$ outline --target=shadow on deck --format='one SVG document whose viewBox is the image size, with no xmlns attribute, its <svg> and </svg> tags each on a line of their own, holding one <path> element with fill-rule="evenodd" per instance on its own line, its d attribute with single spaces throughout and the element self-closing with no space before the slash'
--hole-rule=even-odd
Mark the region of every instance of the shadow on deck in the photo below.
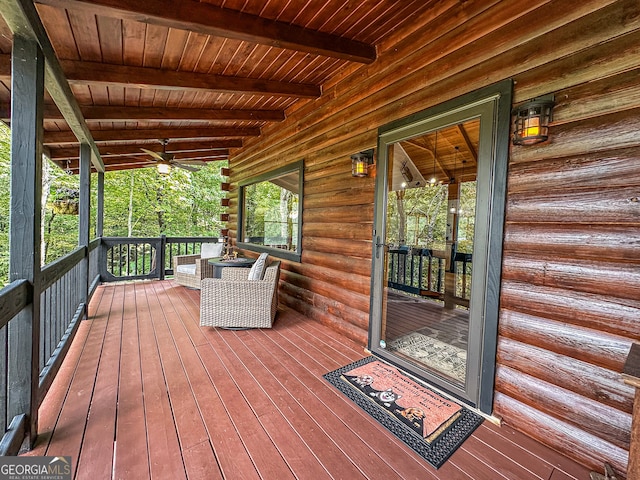
<svg viewBox="0 0 640 480">
<path fill-rule="evenodd" d="M 382 479 L 582 479 L 589 477 L 586 469 L 505 426 L 499 428 L 486 421 L 437 472 L 324 380 L 321 375 L 365 356 L 364 348 L 289 309 L 281 311 L 272 330 L 232 331 L 198 327 L 199 292 L 177 286 L 170 280 L 101 285 L 91 301 L 89 320 L 83 322 L 60 372 L 40 410 L 40 437 L 31 455 L 71 455 L 76 478 L 161 479 L 287 479 L 361 478 Z"/>
</svg>

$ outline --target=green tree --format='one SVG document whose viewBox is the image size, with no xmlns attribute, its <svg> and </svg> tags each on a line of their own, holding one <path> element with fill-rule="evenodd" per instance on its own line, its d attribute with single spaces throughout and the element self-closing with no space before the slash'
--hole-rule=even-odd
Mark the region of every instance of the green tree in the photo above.
<svg viewBox="0 0 640 480">
<path fill-rule="evenodd" d="M 222 225 L 220 218 L 222 193 L 221 188 L 220 161 L 203 166 L 197 173 L 174 168 L 169 175 L 161 175 L 153 168 L 109 172 L 105 174 L 105 205 L 104 232 L 105 236 L 158 236 L 163 234 L 170 236 L 218 236 Z"/>
<path fill-rule="evenodd" d="M 0 122 L 0 287 L 8 283 L 9 239 L 9 220 L 10 198 L 10 185 L 11 181 L 10 174 L 10 131 L 4 124 Z"/>
<path fill-rule="evenodd" d="M 170 236 L 218 236 L 223 225 L 220 220 L 222 191 L 220 169 L 222 162 L 212 162 L 205 165 L 197 172 L 189 172 L 175 167 L 168 176 L 162 176 L 153 168 L 109 172 L 105 173 L 105 197 L 104 236 L 158 236 L 163 234 Z M 43 263 L 47 264 L 74 250 L 78 241 L 78 216 L 53 212 L 52 201 L 59 189 L 79 189 L 78 175 L 68 175 L 65 171 L 46 159 L 43 163 L 43 226 L 42 235 Z M 0 124 L 0 284 L 5 285 L 8 280 L 10 185 L 10 131 L 4 124 Z M 95 226 L 97 195 L 97 176 L 92 174 L 91 215 L 92 232 L 95 236 Z"/>
</svg>

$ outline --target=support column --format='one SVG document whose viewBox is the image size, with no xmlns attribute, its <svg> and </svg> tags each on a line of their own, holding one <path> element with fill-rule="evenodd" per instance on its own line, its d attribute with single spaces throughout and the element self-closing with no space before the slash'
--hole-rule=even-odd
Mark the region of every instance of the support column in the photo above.
<svg viewBox="0 0 640 480">
<path fill-rule="evenodd" d="M 459 204 L 460 192 L 460 183 L 456 178 L 455 183 L 448 184 L 448 205 L 446 235 L 445 279 L 444 306 L 448 309 L 454 309 L 456 305 L 455 296 L 455 281 L 456 277 L 455 272 L 455 255 L 457 246 L 458 230 L 458 210 L 457 205 Z"/>
<path fill-rule="evenodd" d="M 98 172 L 97 185 L 97 204 L 96 227 L 96 237 L 103 237 L 104 213 L 104 172 Z"/>
<path fill-rule="evenodd" d="M 8 378 L 8 423 L 17 415 L 28 414 L 25 430 L 30 449 L 37 434 L 39 372 L 40 317 L 41 211 L 44 80 L 44 58 L 38 43 L 17 33 L 13 39 L 12 62 L 11 176 L 10 241 L 10 256 L 9 267 L 10 281 L 24 278 L 33 284 L 33 302 L 8 324 L 9 347 Z"/>
<path fill-rule="evenodd" d="M 81 296 L 81 302 L 85 304 L 85 316 L 87 306 L 89 287 L 89 256 L 88 249 L 90 237 L 90 216 L 91 194 L 90 190 L 91 170 L 91 149 L 89 145 L 85 143 L 81 143 L 80 147 L 79 174 L 80 186 L 79 209 L 79 225 L 78 246 L 85 247 L 86 255 L 82 263 L 80 283 L 82 289 Z"/>
</svg>

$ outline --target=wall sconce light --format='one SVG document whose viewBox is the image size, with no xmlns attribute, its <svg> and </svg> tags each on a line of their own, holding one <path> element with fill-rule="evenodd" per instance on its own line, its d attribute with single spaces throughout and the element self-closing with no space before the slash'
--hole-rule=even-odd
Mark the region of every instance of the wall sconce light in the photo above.
<svg viewBox="0 0 640 480">
<path fill-rule="evenodd" d="M 512 114 L 515 115 L 513 141 L 513 145 L 533 145 L 547 140 L 549 124 L 552 119 L 552 110 L 555 104 L 553 95 L 548 95 L 542 97 L 536 98 L 528 102 L 513 110 Z"/>
<path fill-rule="evenodd" d="M 405 188 L 413 182 L 413 175 L 406 162 L 402 165 L 401 170 L 401 174 L 404 180 L 401 185 L 403 189 L 404 188 Z"/>
<path fill-rule="evenodd" d="M 373 148 L 368 150 L 364 151 L 351 155 L 352 167 L 352 177 L 367 177 L 370 165 L 373 165 L 373 158 L 374 152 Z"/>
<path fill-rule="evenodd" d="M 156 165 L 158 173 L 161 175 L 167 175 L 169 174 L 171 170 L 171 166 L 169 162 L 162 160 L 158 160 Z"/>
</svg>

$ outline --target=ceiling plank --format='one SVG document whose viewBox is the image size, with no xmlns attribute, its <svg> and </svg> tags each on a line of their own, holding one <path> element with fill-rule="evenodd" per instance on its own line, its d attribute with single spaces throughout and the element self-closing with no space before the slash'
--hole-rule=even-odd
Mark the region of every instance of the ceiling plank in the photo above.
<svg viewBox="0 0 640 480">
<path fill-rule="evenodd" d="M 191 90 L 233 94 L 266 95 L 300 98 L 318 98 L 321 94 L 321 87 L 313 84 L 303 83 L 295 83 L 200 73 L 168 70 L 156 68 L 108 64 L 71 60 L 59 60 L 65 75 L 71 84 L 91 84 L 107 86 L 115 85 L 130 88 L 149 88 L 174 91 L 179 90 Z M 9 54 L 0 54 L 0 81 L 10 78 L 11 71 Z"/>
<path fill-rule="evenodd" d="M 121 141 L 144 140 L 154 139 L 199 138 L 234 137 L 257 136 L 260 134 L 260 129 L 253 127 L 215 127 L 211 128 L 192 128 L 194 129 L 176 128 L 143 129 L 137 130 L 132 129 L 118 130 L 93 130 L 93 137 L 96 142 Z M 78 141 L 72 131 L 50 131 L 44 133 L 44 144 L 77 144 Z"/>
<path fill-rule="evenodd" d="M 45 87 L 62 113 L 77 143 L 85 143 L 90 146 L 92 153 L 92 163 L 98 171 L 104 171 L 104 165 L 91 133 L 83 117 L 78 104 L 73 94 L 44 27 L 33 2 L 29 0 L 0 0 L 0 10 L 7 24 L 15 35 L 21 35 L 35 40 L 39 43 L 46 61 L 45 68 Z"/>
<path fill-rule="evenodd" d="M 262 18 L 258 16 L 219 7 L 203 2 L 188 0 L 177 2 L 173 0 L 147 0 L 135 2 L 128 0 L 37 0 L 42 3 L 61 8 L 89 10 L 93 14 L 124 19 L 190 31 L 202 34 L 228 38 L 336 58 L 362 63 L 372 63 L 376 58 L 376 50 L 374 46 L 335 35 L 311 30 L 300 26 Z"/>
<path fill-rule="evenodd" d="M 203 141 L 195 142 L 170 142 L 165 149 L 167 153 L 199 152 L 204 151 L 213 151 L 222 150 L 228 152 L 228 148 L 241 148 L 243 143 L 241 139 L 226 139 L 224 140 Z M 141 147 L 152 151 L 163 152 L 163 147 L 159 145 L 145 143 L 143 144 L 109 145 L 102 145 L 98 146 L 102 157 L 105 159 L 110 157 L 132 155 L 140 151 Z M 79 149 L 72 147 L 50 147 L 48 155 L 52 160 L 67 159 L 79 158 Z"/>
<path fill-rule="evenodd" d="M 235 120 L 262 121 L 281 121 L 285 119 L 284 111 L 280 110 L 219 109 L 197 108 L 144 107 L 102 106 L 81 106 L 81 110 L 86 121 L 134 121 L 143 120 L 160 122 L 175 121 L 206 121 Z M 44 118 L 50 120 L 63 119 L 62 114 L 55 105 L 46 104 L 44 110 Z M 0 106 L 0 120 L 10 121 L 10 105 L 3 102 Z"/>
</svg>

